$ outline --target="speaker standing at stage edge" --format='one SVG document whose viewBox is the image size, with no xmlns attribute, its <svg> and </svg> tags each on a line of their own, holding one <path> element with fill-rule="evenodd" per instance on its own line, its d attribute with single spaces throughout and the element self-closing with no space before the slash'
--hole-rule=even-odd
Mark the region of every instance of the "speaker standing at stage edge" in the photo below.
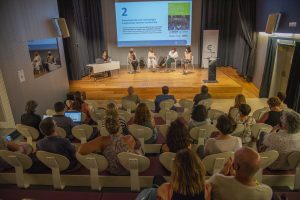
<svg viewBox="0 0 300 200">
<path fill-rule="evenodd" d="M 53 18 L 52 20 L 56 30 L 59 37 L 65 38 L 70 37 L 70 35 L 66 22 L 64 18 Z"/>
</svg>

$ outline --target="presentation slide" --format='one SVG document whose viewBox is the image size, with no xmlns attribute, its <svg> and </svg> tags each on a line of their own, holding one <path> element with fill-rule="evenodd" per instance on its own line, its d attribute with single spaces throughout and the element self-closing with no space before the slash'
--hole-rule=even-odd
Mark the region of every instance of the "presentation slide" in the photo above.
<svg viewBox="0 0 300 200">
<path fill-rule="evenodd" d="M 183 0 L 179 1 L 158 1 L 136 2 L 115 2 L 117 33 L 118 47 L 150 46 L 182 46 L 191 45 L 192 15 L 192 0 Z"/>
</svg>

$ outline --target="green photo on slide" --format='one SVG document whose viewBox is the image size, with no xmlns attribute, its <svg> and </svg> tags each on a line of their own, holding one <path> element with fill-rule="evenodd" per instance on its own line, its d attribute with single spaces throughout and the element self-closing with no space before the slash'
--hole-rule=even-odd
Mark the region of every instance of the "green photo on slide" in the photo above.
<svg viewBox="0 0 300 200">
<path fill-rule="evenodd" d="M 189 2 L 186 2 L 182 3 L 168 3 L 168 29 L 169 31 L 176 30 L 189 30 L 190 28 L 190 9 L 191 3 Z"/>
</svg>

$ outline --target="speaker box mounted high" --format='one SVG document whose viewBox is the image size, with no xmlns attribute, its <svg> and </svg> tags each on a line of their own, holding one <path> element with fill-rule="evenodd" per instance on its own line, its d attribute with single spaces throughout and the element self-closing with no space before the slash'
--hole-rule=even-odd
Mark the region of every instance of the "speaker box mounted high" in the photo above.
<svg viewBox="0 0 300 200">
<path fill-rule="evenodd" d="M 272 13 L 274 14 L 270 14 L 268 17 L 268 20 L 266 25 L 265 32 L 269 34 L 273 34 L 272 33 L 277 31 L 278 25 L 281 17 L 281 13 Z"/>
<path fill-rule="evenodd" d="M 60 37 L 65 38 L 70 37 L 70 35 L 66 22 L 64 18 L 53 18 L 53 23 L 57 32 L 57 35 Z"/>
</svg>

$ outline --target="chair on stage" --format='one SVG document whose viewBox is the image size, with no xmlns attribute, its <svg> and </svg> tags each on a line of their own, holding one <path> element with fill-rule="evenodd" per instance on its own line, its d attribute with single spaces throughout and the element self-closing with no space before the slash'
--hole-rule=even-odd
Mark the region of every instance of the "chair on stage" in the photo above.
<svg viewBox="0 0 300 200">
<path fill-rule="evenodd" d="M 191 66 L 192 66 L 193 70 L 194 73 L 194 57 L 192 56 L 191 62 L 186 64 L 183 63 L 183 60 L 185 59 L 181 59 L 181 64 L 186 65 L 186 69 L 188 70 L 188 67 Z"/>
<path fill-rule="evenodd" d="M 127 71 L 128 73 L 132 73 L 133 71 L 133 67 L 129 60 L 128 56 L 127 58 Z M 135 71 L 140 72 L 141 70 L 139 65 L 138 63 L 137 70 Z"/>
</svg>

